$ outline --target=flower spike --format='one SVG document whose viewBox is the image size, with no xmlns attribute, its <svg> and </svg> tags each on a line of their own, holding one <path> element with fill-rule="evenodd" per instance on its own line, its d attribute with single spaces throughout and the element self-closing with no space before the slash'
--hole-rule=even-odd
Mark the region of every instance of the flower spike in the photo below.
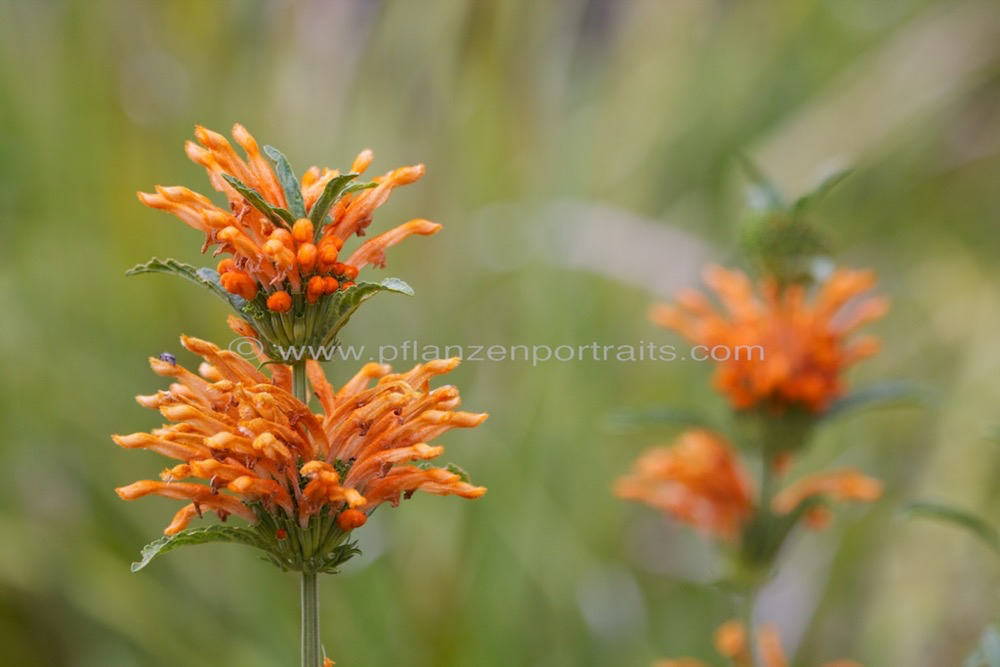
<svg viewBox="0 0 1000 667">
<path fill-rule="evenodd" d="M 416 491 L 478 499 L 487 489 L 473 485 L 452 467 L 432 467 L 422 463 L 439 457 L 445 449 L 427 443 L 449 429 L 478 427 L 488 415 L 458 411 L 458 392 L 451 386 L 430 389 L 430 377 L 453 370 L 458 360 L 427 363 L 402 374 L 390 374 L 388 367 L 370 364 L 336 392 L 315 362 L 308 362 L 308 376 L 323 413 L 317 414 L 287 391 L 286 368 L 277 364 L 271 378 L 234 353 L 197 338 L 182 337 L 181 345 L 204 359 L 200 375 L 156 358 L 149 360 L 154 371 L 173 380 L 168 391 L 138 398 L 142 405 L 159 410 L 170 423 L 151 432 L 112 436 L 124 448 L 147 449 L 182 462 L 164 471 L 160 480 L 142 480 L 116 490 L 127 501 L 153 494 L 190 502 L 173 517 L 164 534 L 178 535 L 207 510 L 223 519 L 236 514 L 257 530 L 260 547 L 285 569 L 321 571 L 343 562 L 341 548 L 349 532 L 363 525 L 368 515 L 384 502 L 394 506 Z M 301 539 L 290 540 L 301 547 L 296 552 L 287 540 L 274 537 L 279 529 L 284 535 L 311 530 L 321 537 L 305 548 Z"/>
<path fill-rule="evenodd" d="M 194 133 L 198 143 L 188 142 L 185 149 L 190 159 L 206 168 L 212 186 L 228 198 L 228 210 L 217 207 L 206 197 L 183 187 L 156 187 L 153 193 L 138 192 L 139 199 L 147 206 L 173 213 L 189 226 L 205 234 L 204 251 L 214 247 L 214 255 L 227 255 L 214 267 L 196 268 L 171 260 L 156 259 L 133 268 L 129 273 L 162 272 L 179 274 L 222 296 L 257 332 L 270 357 L 290 362 L 310 358 L 329 358 L 338 333 L 362 301 L 382 291 L 412 294 L 412 290 L 400 280 L 390 278 L 378 283 L 357 281 L 360 271 L 369 265 L 385 267 L 385 250 L 410 236 L 435 234 L 441 225 L 421 219 L 412 220 L 364 242 L 346 256 L 345 245 L 352 235 L 364 236 L 377 208 L 386 202 L 394 188 L 415 182 L 424 174 L 423 164 L 399 168 L 362 183 L 357 180 L 374 158 L 367 149 L 356 157 L 350 173 L 312 167 L 298 180 L 284 154 L 268 145 L 262 149 L 243 126 L 236 124 L 232 135 L 245 154 L 242 158 L 224 136 L 199 126 Z"/>
</svg>

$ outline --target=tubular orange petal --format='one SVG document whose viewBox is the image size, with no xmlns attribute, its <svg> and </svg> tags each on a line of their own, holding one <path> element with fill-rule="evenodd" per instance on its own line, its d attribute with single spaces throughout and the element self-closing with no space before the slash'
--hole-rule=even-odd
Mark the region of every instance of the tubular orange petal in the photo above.
<svg viewBox="0 0 1000 667">
<path fill-rule="evenodd" d="M 441 229 L 441 225 L 422 219 L 414 219 L 371 239 L 360 246 L 348 259 L 347 263 L 360 269 L 371 263 L 382 268 L 385 264 L 385 250 L 411 235 L 432 235 Z"/>
<path fill-rule="evenodd" d="M 763 667 L 787 667 L 787 661 L 781 643 L 780 637 L 775 627 L 771 625 L 764 625 L 758 634 L 758 643 L 760 650 Z"/>
<path fill-rule="evenodd" d="M 812 497 L 823 496 L 833 501 L 840 502 L 856 501 L 861 502 L 873 502 L 881 496 L 882 490 L 881 482 L 852 469 L 844 469 L 835 471 L 828 471 L 805 477 L 795 482 L 776 495 L 772 502 L 772 509 L 779 514 L 789 514 L 804 501 Z"/>
</svg>

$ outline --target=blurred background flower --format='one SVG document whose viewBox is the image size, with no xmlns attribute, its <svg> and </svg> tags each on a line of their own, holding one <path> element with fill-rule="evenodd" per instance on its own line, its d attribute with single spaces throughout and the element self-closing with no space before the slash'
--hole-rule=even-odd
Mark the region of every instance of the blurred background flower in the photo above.
<svg viewBox="0 0 1000 667">
<path fill-rule="evenodd" d="M 886 345 L 851 381 L 900 376 L 935 389 L 934 407 L 862 414 L 822 430 L 805 466 L 861 468 L 884 481 L 886 494 L 876 509 L 796 540 L 760 612 L 778 625 L 786 650 L 807 665 L 847 654 L 868 665 L 956 665 L 997 609 L 998 570 L 988 551 L 946 525 L 897 521 L 893 508 L 909 497 L 940 498 L 995 516 L 999 453 L 983 436 L 1000 404 L 996 332 L 1000 327 L 996 222 L 1000 215 L 1000 7 L 988 0 L 789 0 L 743 4 L 723 0 L 251 1 L 0 0 L 0 356 L 0 461 L 7 483 L 0 487 L 0 644 L 9 665 L 283 665 L 298 633 L 297 593 L 288 580 L 234 545 L 217 545 L 175 554 L 135 576 L 127 570 L 149 533 L 175 510 L 169 500 L 121 504 L 110 489 L 144 475 L 157 459 L 118 451 L 106 434 L 146 428 L 149 417 L 130 397 L 148 382 L 147 357 L 165 352 L 193 361 L 176 343 L 180 332 L 224 343 L 226 308 L 184 282 L 158 276 L 122 277 L 126 269 L 158 253 L 201 266 L 191 230 L 136 202 L 134 193 L 157 183 L 203 184 L 205 174 L 182 153 L 195 123 L 227 129 L 237 120 L 299 164 L 345 165 L 366 146 L 377 151 L 371 174 L 424 162 L 422 187 L 402 189 L 378 212 L 385 229 L 419 214 L 444 225 L 432 243 L 402 244 L 391 253 L 385 275 L 404 276 L 418 297 L 385 297 L 358 313 L 344 344 L 583 345 L 679 342 L 646 319 L 647 306 L 696 281 L 706 261 L 728 263 L 743 200 L 735 153 L 751 155 L 787 193 L 799 194 L 846 163 L 857 168 L 816 210 L 845 265 L 874 267 L 893 313 L 870 328 Z M 700 403 L 723 411 L 707 383 L 712 365 L 685 360 L 676 361 L 464 362 L 453 375 L 467 405 L 490 407 L 487 425 L 441 442 L 490 493 L 475 504 L 415 496 L 420 511 L 377 513 L 365 528 L 364 552 L 323 588 L 324 632 L 342 666 L 540 665 L 574 667 L 647 664 L 662 654 L 717 660 L 708 631 L 729 614 L 725 597 L 690 582 L 714 577 L 702 546 L 667 529 L 655 514 L 613 499 L 606 489 L 640 451 L 671 434 L 600 430 L 611 407 Z M 328 371 L 339 385 L 359 364 L 334 362 Z M 418 360 L 385 359 L 400 370 Z"/>
</svg>

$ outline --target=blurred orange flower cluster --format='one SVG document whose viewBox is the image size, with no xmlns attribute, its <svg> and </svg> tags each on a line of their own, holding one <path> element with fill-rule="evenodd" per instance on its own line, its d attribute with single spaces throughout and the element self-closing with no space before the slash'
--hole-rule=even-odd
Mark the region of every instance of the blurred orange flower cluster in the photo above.
<svg viewBox="0 0 1000 667">
<path fill-rule="evenodd" d="M 850 335 L 861 326 L 883 316 L 889 307 L 883 297 L 866 297 L 855 304 L 851 301 L 874 286 L 875 277 L 872 271 L 838 270 L 822 283 L 811 299 L 805 285 L 795 284 L 782 288 L 775 280 L 765 277 L 755 285 L 745 273 L 712 266 L 704 273 L 705 282 L 717 295 L 722 308 L 718 310 L 705 295 L 691 288 L 678 293 L 675 305 L 657 305 L 650 314 L 654 321 L 709 349 L 720 347 L 732 351 L 726 360 L 719 362 L 715 377 L 715 386 L 736 409 L 762 408 L 774 414 L 797 408 L 820 414 L 844 393 L 843 374 L 853 364 L 876 353 L 879 347 L 877 339 L 871 336 L 850 339 Z"/>
<path fill-rule="evenodd" d="M 750 667 L 755 663 L 752 656 L 753 646 L 749 643 L 746 625 L 739 621 L 733 620 L 722 624 L 716 631 L 714 637 L 715 648 L 719 654 L 731 660 L 734 667 Z M 761 659 L 761 667 L 788 667 L 789 663 L 785 655 L 777 629 L 772 625 L 764 625 L 756 634 L 757 646 Z M 658 660 L 651 667 L 707 667 L 706 663 L 693 658 Z M 861 663 L 852 660 L 842 659 L 824 663 L 821 667 L 861 667 Z"/>
<path fill-rule="evenodd" d="M 882 483 L 851 466 L 792 476 L 793 456 L 806 448 L 817 426 L 846 395 L 846 372 L 857 362 L 878 353 L 880 343 L 876 337 L 855 335 L 858 329 L 886 315 L 888 300 L 866 294 L 876 283 L 874 271 L 839 269 L 817 279 L 817 253 L 827 247 L 821 232 L 813 227 L 808 209 L 829 186 L 825 186 L 787 206 L 769 183 L 764 185 L 770 195 L 744 228 L 745 254 L 760 271 L 756 276 L 714 265 L 704 271 L 704 281 L 715 298 L 693 289 L 680 290 L 674 303 L 655 305 L 650 319 L 707 350 L 716 366 L 712 386 L 728 402 L 730 423 L 704 428 L 705 419 L 680 434 L 673 443 L 646 450 L 614 485 L 614 492 L 621 498 L 647 504 L 691 526 L 718 545 L 725 556 L 724 582 L 750 620 L 756 595 L 772 575 L 782 547 L 797 524 L 819 529 L 830 523 L 830 502 L 873 502 L 882 495 Z M 738 667 L 757 666 L 746 626 L 729 622 L 716 633 L 716 647 Z M 764 667 L 784 667 L 787 663 L 775 632 L 766 626 L 757 637 Z M 698 659 L 659 661 L 655 667 L 705 667 Z M 843 661 L 829 664 L 844 667 L 857 664 Z"/>
<path fill-rule="evenodd" d="M 630 474 L 619 479 L 613 488 L 619 497 L 648 504 L 692 525 L 704 534 L 731 542 L 740 538 L 750 519 L 758 512 L 759 494 L 743 464 L 736 455 L 731 444 L 718 435 L 703 429 L 685 431 L 672 446 L 651 448 L 638 457 Z M 770 499 L 770 512 L 785 517 L 803 508 L 810 526 L 817 528 L 826 525 L 827 509 L 817 502 L 822 500 L 874 502 L 881 494 L 881 483 L 851 468 L 808 475 L 792 483 Z"/>
</svg>

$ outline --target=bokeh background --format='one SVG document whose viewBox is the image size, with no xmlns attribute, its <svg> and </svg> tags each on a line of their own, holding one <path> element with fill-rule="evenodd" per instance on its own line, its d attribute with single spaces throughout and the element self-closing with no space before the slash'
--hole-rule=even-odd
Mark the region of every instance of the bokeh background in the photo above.
<svg viewBox="0 0 1000 667">
<path fill-rule="evenodd" d="M 177 507 L 168 500 L 121 503 L 112 488 L 157 473 L 165 462 L 152 454 L 119 450 L 108 437 L 159 425 L 131 396 L 160 388 L 145 358 L 178 348 L 180 332 L 227 343 L 226 307 L 192 285 L 164 276 L 123 277 L 126 269 L 154 255 L 198 263 L 201 236 L 168 215 L 141 207 L 133 193 L 162 182 L 208 191 L 206 175 L 181 150 L 196 122 L 226 132 L 236 120 L 287 153 L 295 166 L 346 167 L 362 147 L 376 150 L 375 174 L 402 164 L 427 163 L 425 179 L 396 193 L 376 218 L 376 230 L 419 216 L 444 223 L 441 235 L 410 240 L 392 251 L 386 273 L 409 281 L 417 297 L 379 297 L 363 309 L 342 338 L 349 344 L 683 344 L 647 322 L 646 308 L 697 277 L 705 261 L 732 261 L 745 184 L 733 160 L 738 151 L 754 157 L 789 194 L 800 194 L 836 165 L 857 169 L 818 209 L 846 264 L 875 267 L 895 309 L 873 329 L 886 340 L 885 352 L 852 375 L 855 386 L 896 377 L 925 387 L 926 404 L 858 415 L 825 428 L 803 467 L 854 464 L 886 480 L 888 494 L 873 507 L 842 510 L 830 531 L 800 535 L 756 611 L 779 626 L 798 666 L 850 655 L 871 666 L 956 666 L 997 611 L 1000 566 L 972 537 L 949 526 L 901 519 L 898 508 L 915 497 L 948 501 L 997 519 L 1000 304 L 997 260 L 1000 178 L 1000 5 L 990 0 L 773 0 L 765 3 L 712 0 L 285 0 L 0 0 L 0 663 L 19 666 L 297 665 L 298 583 L 235 545 L 213 545 L 175 552 L 136 575 L 128 567 L 142 545 L 156 537 Z M 621 431 L 607 417 L 618 409 L 670 404 L 722 415 L 725 407 L 708 389 L 706 363 L 583 361 L 569 363 L 467 362 L 454 375 L 467 408 L 492 413 L 484 427 L 443 437 L 449 455 L 491 491 L 476 503 L 423 496 L 377 514 L 360 535 L 365 555 L 322 583 L 323 637 L 339 666 L 530 665 L 557 667 L 648 665 L 655 657 L 693 655 L 712 661 L 711 628 L 732 614 L 726 597 L 709 586 L 717 564 L 694 533 L 610 496 L 609 486 L 642 448 L 670 439 L 670 427 Z M 329 371 L 342 380 L 355 364 L 337 363 Z"/>
</svg>

